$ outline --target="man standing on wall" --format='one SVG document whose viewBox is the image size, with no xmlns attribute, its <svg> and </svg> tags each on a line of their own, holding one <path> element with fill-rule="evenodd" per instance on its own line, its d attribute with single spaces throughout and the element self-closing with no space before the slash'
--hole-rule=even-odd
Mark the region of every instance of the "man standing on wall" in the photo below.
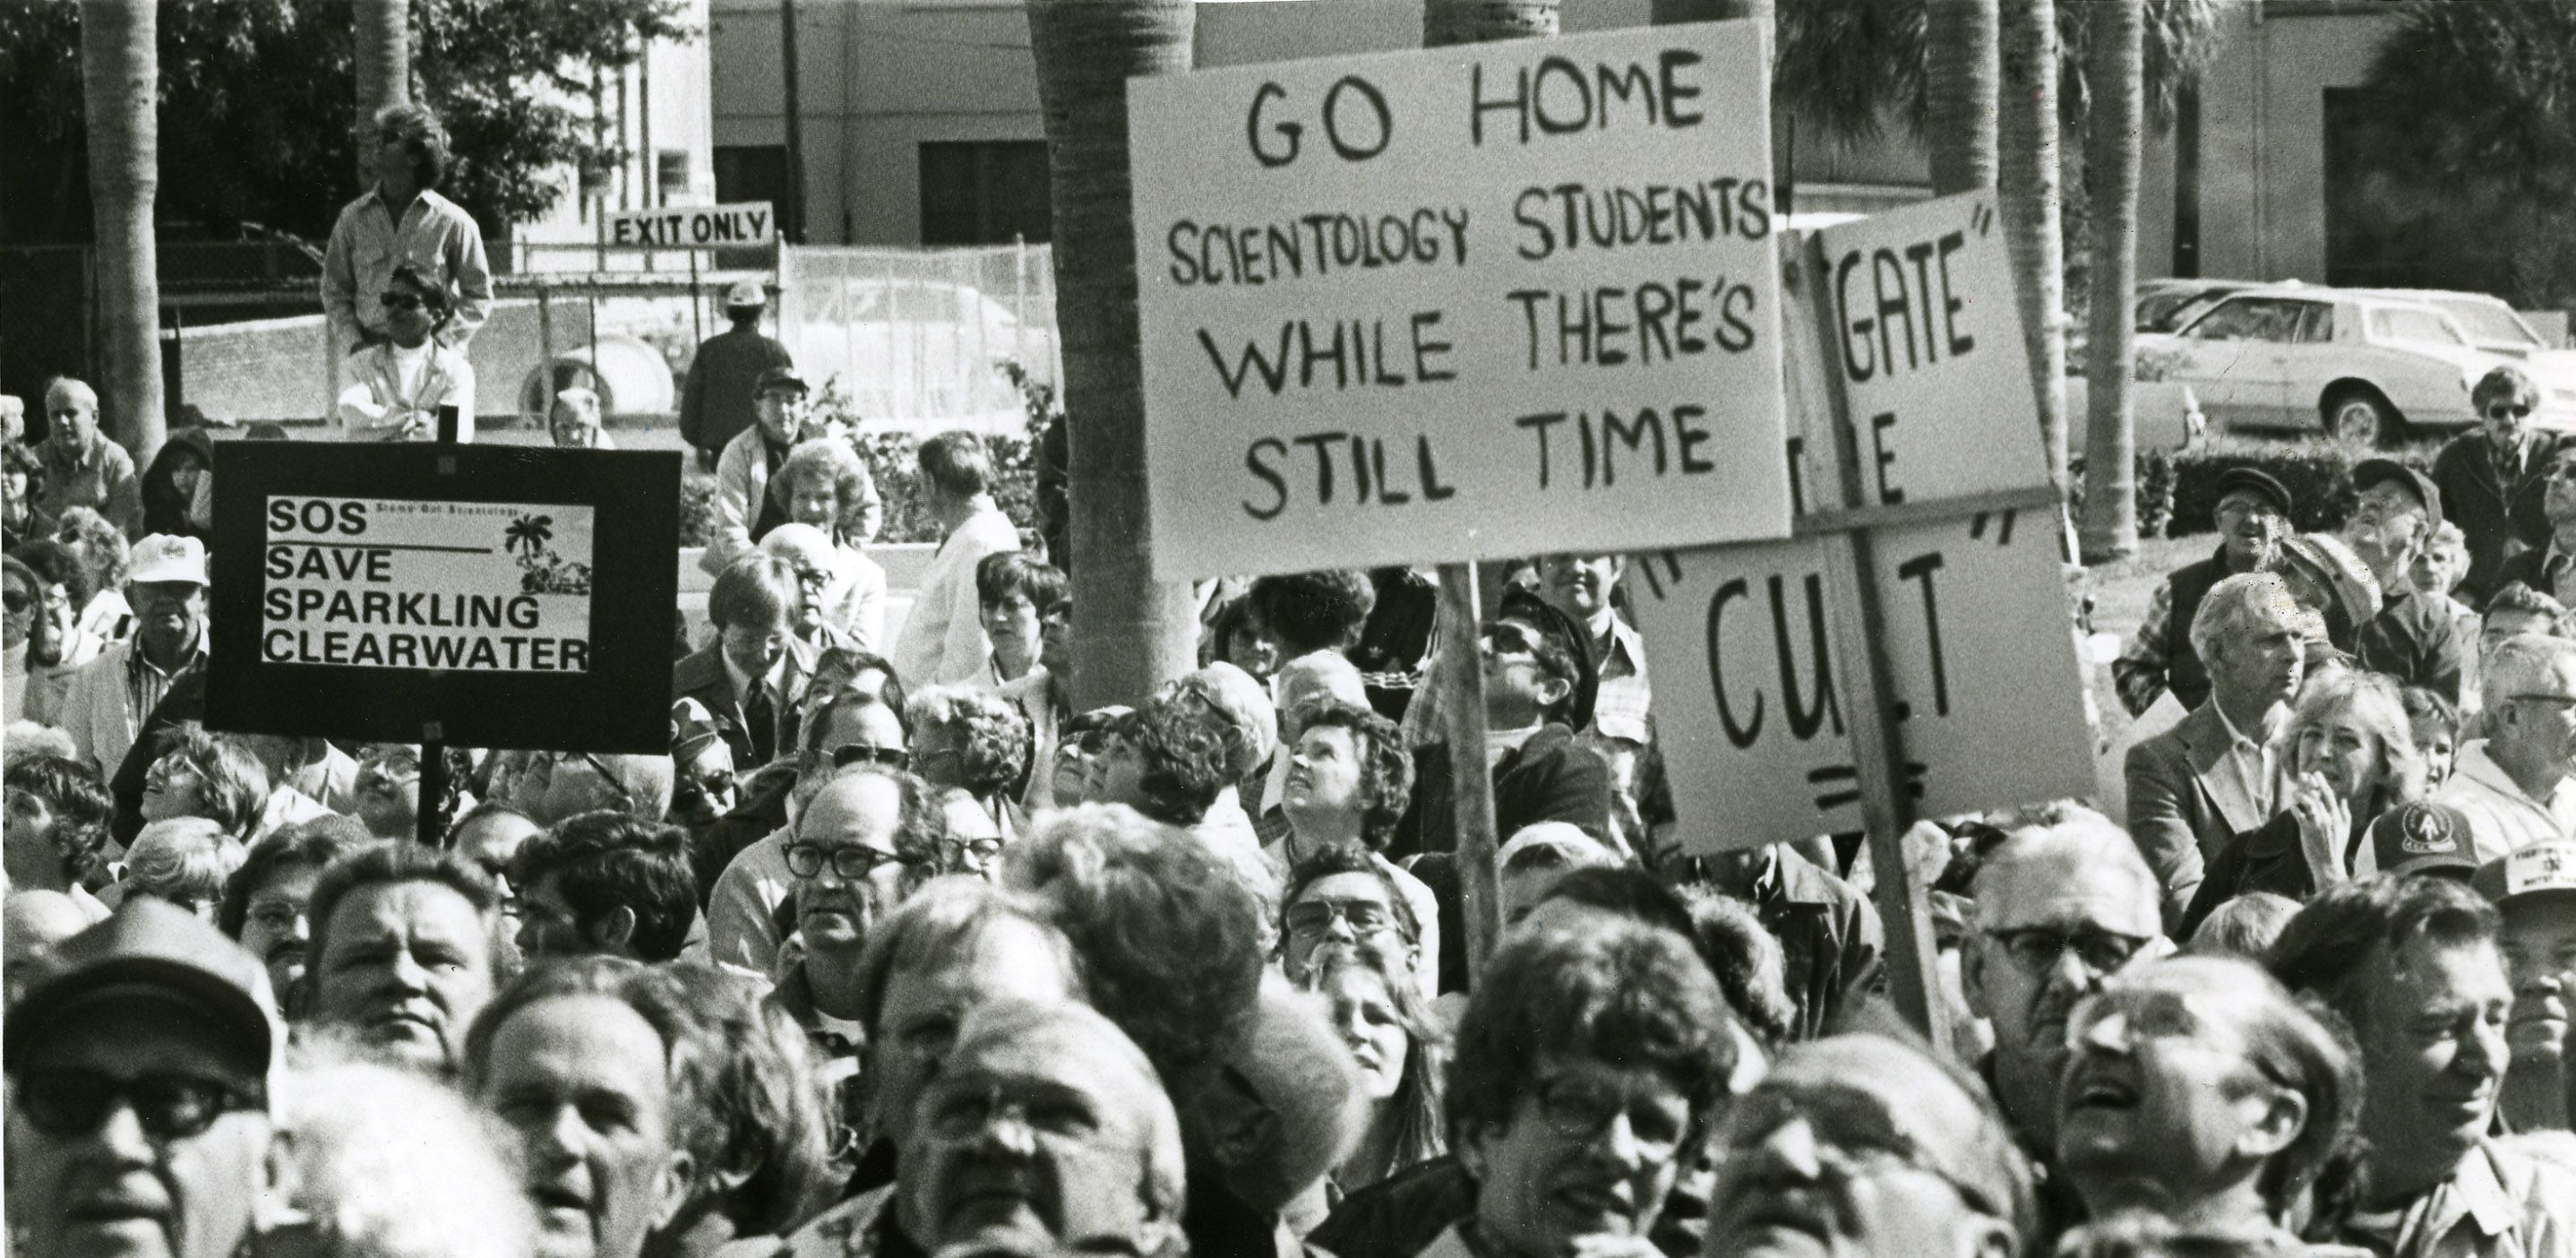
<svg viewBox="0 0 2576 1258">
<path fill-rule="evenodd" d="M 683 385 L 678 424 L 684 440 L 695 450 L 701 467 L 712 470 L 727 444 L 755 423 L 755 386 L 770 368 L 792 368 L 792 355 L 782 343 L 760 332 L 760 323 L 768 297 L 759 281 L 739 281 L 728 290 L 725 305 L 731 329 L 707 339 L 698 348 Z"/>
</svg>

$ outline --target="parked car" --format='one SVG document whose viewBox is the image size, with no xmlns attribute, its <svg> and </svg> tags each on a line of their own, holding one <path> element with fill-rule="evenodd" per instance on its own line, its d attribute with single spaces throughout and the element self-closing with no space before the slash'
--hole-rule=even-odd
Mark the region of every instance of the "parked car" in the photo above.
<svg viewBox="0 0 2576 1258">
<path fill-rule="evenodd" d="M 2263 286 L 2251 281 L 2196 278 L 2163 278 L 2139 282 L 2133 307 L 2133 327 L 2140 333 L 2168 333 L 2176 331 L 2229 294 Z"/>
<path fill-rule="evenodd" d="M 2456 321 L 2475 348 L 2515 361 L 2545 390 L 2542 412 L 2576 412 L 2576 350 L 2554 345 L 2506 302 L 2488 294 L 2426 289 L 2354 290 L 2358 293 L 2417 302 L 2442 310 Z"/>
<path fill-rule="evenodd" d="M 2189 386 L 2216 428 L 2319 432 L 2355 444 L 2386 444 L 2412 432 L 2462 429 L 2476 422 L 2468 395 L 2477 378 L 2506 358 L 2478 348 L 2452 316 L 2418 301 L 2320 287 L 2283 285 L 2244 290 L 2224 297 L 2174 333 L 2139 336 L 2140 378 L 2173 380 Z M 2543 407 L 2540 425 L 2576 431 L 2576 414 Z"/>
</svg>

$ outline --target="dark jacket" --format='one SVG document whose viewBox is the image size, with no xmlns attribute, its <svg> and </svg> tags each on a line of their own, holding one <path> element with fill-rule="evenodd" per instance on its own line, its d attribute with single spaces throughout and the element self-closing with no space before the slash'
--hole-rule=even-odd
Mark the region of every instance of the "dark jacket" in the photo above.
<svg viewBox="0 0 2576 1258">
<path fill-rule="evenodd" d="M 796 746 L 795 700 L 811 673 L 811 661 L 791 642 L 778 688 L 782 692 L 771 697 L 772 718 L 765 729 L 754 731 L 727 672 L 718 640 L 684 658 L 673 667 L 672 697 L 675 704 L 682 699 L 695 699 L 707 709 L 731 753 L 737 770 L 746 772 L 767 765 L 779 750 Z"/>
<path fill-rule="evenodd" d="M 1407 1169 L 1345 1197 L 1306 1239 L 1342 1258 L 1414 1258 L 1453 1223 L 1468 1216 L 1475 1206 L 1475 1183 L 1452 1154 Z"/>
<path fill-rule="evenodd" d="M 2166 688 L 2187 711 L 2198 707 L 2209 697 L 2210 681 L 2205 666 L 2190 642 L 2189 627 L 2200 603 L 2217 581 L 2231 574 L 2223 545 L 2209 557 L 2178 569 L 2168 577 L 2170 614 L 2165 625 L 2164 655 L 2167 661 Z"/>
<path fill-rule="evenodd" d="M 2392 676 L 2403 685 L 2419 686 L 2435 691 L 2455 705 L 2459 702 L 2461 679 L 2461 652 L 2456 625 L 2446 609 L 2404 585 L 2384 592 L 2382 609 L 2360 632 L 2357 655 L 2365 668 Z"/>
<path fill-rule="evenodd" d="M 2230 842 L 2206 863 L 2204 880 L 2182 916 L 2174 937 L 2185 941 L 2212 912 L 2232 898 L 2253 892 L 2269 892 L 2304 902 L 2316 892 L 2313 875 L 2307 865 L 2295 813 L 2285 809 L 2259 828 Z M 2355 810 L 2344 854 L 2346 867 L 2384 805 L 2375 799 L 2371 805 Z"/>
<path fill-rule="evenodd" d="M 182 467 L 191 465 L 211 471 L 213 442 L 203 428 L 187 428 L 172 433 L 141 477 L 139 491 L 142 507 L 144 532 L 196 537 L 208 541 L 210 531 L 189 521 L 190 494 L 177 487 L 176 474 Z"/>
<path fill-rule="evenodd" d="M 1568 727 L 1550 722 L 1500 760 L 1493 772 L 1495 838 L 1498 845 L 1523 827 L 1542 821 L 1565 821 L 1607 842 L 1611 793 L 1608 767 L 1599 755 L 1578 744 Z M 1451 852 L 1457 848 L 1451 756 L 1447 744 L 1433 744 L 1416 750 L 1416 784 L 1408 810 L 1400 821 L 1385 853 L 1390 860 L 1424 852 Z"/>
<path fill-rule="evenodd" d="M 755 387 L 761 374 L 769 368 L 793 366 L 792 355 L 784 345 L 758 331 L 756 324 L 723 332 L 700 343 L 683 385 L 678 425 L 686 443 L 701 450 L 721 451 L 730 440 L 756 423 Z"/>
<path fill-rule="evenodd" d="M 1783 845 L 1775 847 L 1779 859 L 1772 878 L 1755 890 L 1754 907 L 1764 927 L 1780 941 L 1785 954 L 1784 983 L 1799 1012 L 1792 1038 L 1802 1041 L 1830 1034 L 1838 1027 L 1848 1004 L 1884 987 L 1884 928 L 1876 909 L 1858 889 Z"/>
<path fill-rule="evenodd" d="M 2543 474 L 2562 439 L 2545 435 L 2535 438 L 2521 469 L 2500 466 L 2492 445 L 2481 432 L 2471 431 L 2451 440 L 2435 457 L 2432 473 L 2442 500 L 2444 517 L 2463 531 L 2471 562 L 2470 570 L 2456 596 L 2476 607 L 2505 583 L 2501 573 L 2509 542 L 2515 539 L 2536 547 L 2549 531 L 2541 509 Z"/>
</svg>

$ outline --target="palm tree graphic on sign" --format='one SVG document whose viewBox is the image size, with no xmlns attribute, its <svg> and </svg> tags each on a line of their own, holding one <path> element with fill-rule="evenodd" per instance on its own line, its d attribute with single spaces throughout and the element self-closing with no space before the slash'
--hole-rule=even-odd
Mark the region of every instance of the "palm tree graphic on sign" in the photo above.
<svg viewBox="0 0 2576 1258">
<path fill-rule="evenodd" d="M 505 527 L 504 550 L 515 555 L 522 570 L 522 592 L 532 594 L 548 593 L 586 595 L 591 592 L 592 571 L 589 565 L 569 560 L 552 550 L 553 516 L 541 514 L 514 514 L 511 523 Z"/>
</svg>

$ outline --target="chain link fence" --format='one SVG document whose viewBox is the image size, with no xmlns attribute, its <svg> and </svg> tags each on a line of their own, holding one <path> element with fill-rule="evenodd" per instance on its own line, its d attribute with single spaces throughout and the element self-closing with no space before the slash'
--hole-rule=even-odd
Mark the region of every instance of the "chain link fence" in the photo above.
<svg viewBox="0 0 2576 1258">
<path fill-rule="evenodd" d="M 819 388 L 835 386 L 851 399 L 864 431 L 923 434 L 960 427 L 989 435 L 1023 433 L 1027 423 L 1020 393 L 999 364 L 1014 361 L 1036 382 L 1059 387 L 1062 375 L 1050 249 L 1044 245 L 929 249 L 810 247 L 785 249 L 781 264 L 780 334 L 804 375 Z"/>
</svg>

